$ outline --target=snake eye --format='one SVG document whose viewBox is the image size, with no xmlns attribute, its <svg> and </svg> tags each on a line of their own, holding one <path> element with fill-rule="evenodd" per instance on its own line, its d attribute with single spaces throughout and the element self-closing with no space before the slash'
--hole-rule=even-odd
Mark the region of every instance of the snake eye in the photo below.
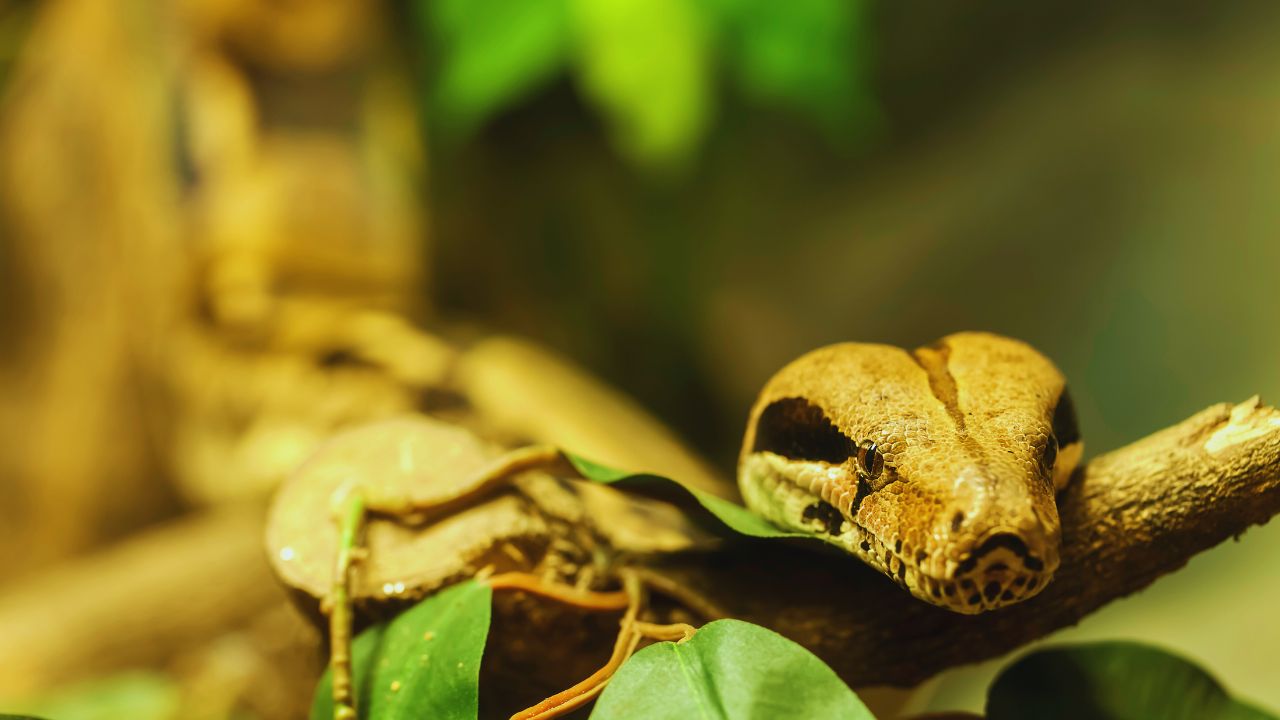
<svg viewBox="0 0 1280 720">
<path fill-rule="evenodd" d="M 857 454 L 859 469 L 867 480 L 877 479 L 882 473 L 884 468 L 884 459 L 875 442 L 871 441 L 865 441 L 858 447 Z"/>
<path fill-rule="evenodd" d="M 1059 446 L 1057 438 L 1051 433 L 1047 439 L 1046 444 L 1041 459 L 1041 464 L 1046 472 L 1052 473 L 1056 462 Z"/>
</svg>

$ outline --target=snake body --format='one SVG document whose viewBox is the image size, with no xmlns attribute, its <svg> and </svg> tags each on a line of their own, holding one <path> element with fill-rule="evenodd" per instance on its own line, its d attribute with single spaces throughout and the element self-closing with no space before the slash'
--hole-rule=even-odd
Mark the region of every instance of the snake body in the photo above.
<svg viewBox="0 0 1280 720">
<path fill-rule="evenodd" d="M 1061 533 L 1055 495 L 1065 486 L 1082 455 L 1082 444 L 1063 375 L 1048 359 L 1023 342 L 987 333 L 957 333 L 914 351 L 878 344 L 844 343 L 817 349 L 788 364 L 766 384 L 751 412 L 739 462 L 738 483 L 749 508 L 780 527 L 821 537 L 883 572 L 918 599 L 969 615 L 997 608 L 1034 596 L 1045 586 L 1058 566 Z"/>
</svg>

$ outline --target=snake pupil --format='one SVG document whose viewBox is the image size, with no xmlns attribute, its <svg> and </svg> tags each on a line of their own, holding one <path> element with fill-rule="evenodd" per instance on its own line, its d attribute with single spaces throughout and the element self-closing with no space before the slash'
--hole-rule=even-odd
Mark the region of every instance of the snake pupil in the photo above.
<svg viewBox="0 0 1280 720">
<path fill-rule="evenodd" d="M 1041 462 L 1046 471 L 1052 471 L 1055 465 L 1059 448 L 1057 438 L 1051 434 L 1047 440 Z"/>
<path fill-rule="evenodd" d="M 883 456 L 879 451 L 875 442 L 868 441 L 859 447 L 858 454 L 859 463 L 864 474 L 868 479 L 874 479 L 880 476 L 883 470 L 884 464 Z"/>
</svg>

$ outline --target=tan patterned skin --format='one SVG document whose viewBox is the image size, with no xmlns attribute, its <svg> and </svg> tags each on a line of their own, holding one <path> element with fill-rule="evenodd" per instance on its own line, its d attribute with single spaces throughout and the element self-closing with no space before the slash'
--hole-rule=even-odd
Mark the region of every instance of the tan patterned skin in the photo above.
<svg viewBox="0 0 1280 720">
<path fill-rule="evenodd" d="M 749 506 L 777 525 L 814 534 L 860 557 L 922 600 L 963 613 L 978 613 L 1016 602 L 1040 592 L 1058 566 L 1060 530 L 1054 492 L 1065 485 L 1080 458 L 1082 449 L 1062 374 L 1049 360 L 1023 342 L 991 334 L 965 331 L 913 351 L 877 344 L 845 343 L 817 349 L 788 364 L 767 383 L 752 410 L 739 463 L 739 485 Z"/>
</svg>

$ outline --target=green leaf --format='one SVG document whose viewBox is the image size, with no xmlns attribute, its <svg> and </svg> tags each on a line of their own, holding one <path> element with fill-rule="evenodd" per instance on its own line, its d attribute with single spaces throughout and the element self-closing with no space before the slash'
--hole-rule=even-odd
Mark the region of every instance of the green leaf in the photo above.
<svg viewBox="0 0 1280 720">
<path fill-rule="evenodd" d="M 59 720 L 114 720 L 118 718 L 128 718 L 140 720 L 168 720 L 177 717 L 180 703 L 180 690 L 172 680 L 160 674 L 143 671 L 131 671 L 60 688 L 49 696 L 17 709 L 37 717 L 55 718 Z"/>
<path fill-rule="evenodd" d="M 468 580 L 434 594 L 389 622 L 370 627 L 356 638 L 351 647 L 358 717 L 370 720 L 406 720 L 430 717 L 434 720 L 474 720 L 478 713 L 479 669 L 490 622 L 491 590 L 488 585 Z M 333 720 L 331 672 L 327 671 L 317 687 L 311 711 L 311 720 Z"/>
<path fill-rule="evenodd" d="M 867 62 L 866 3 L 855 0 L 792 0 L 783 3 L 772 0 L 703 0 L 719 26 L 721 57 L 746 96 L 764 104 L 790 105 L 813 118 L 819 125 L 833 134 L 849 135 L 850 123 L 867 120 L 872 105 L 866 80 Z"/>
<path fill-rule="evenodd" d="M 1275 716 L 1231 698 L 1213 677 L 1190 661 L 1154 647 L 1132 642 L 1108 642 L 1046 649 L 1025 656 L 1000 673 L 989 691 L 986 711 L 988 720 L 1043 720 L 1088 718 L 1102 720 L 1277 720 Z"/>
<path fill-rule="evenodd" d="M 570 0 L 578 36 L 577 75 L 584 94 L 606 116 L 615 142 L 626 157 L 649 170 L 673 170 L 687 160 L 707 129 L 711 103 L 711 64 L 708 29 L 700 8 L 691 0 Z"/>
<path fill-rule="evenodd" d="M 638 474 L 614 469 L 566 452 L 566 456 L 578 472 L 588 480 L 617 487 L 623 490 L 670 501 L 689 510 L 702 510 L 692 517 L 713 531 L 729 529 L 738 534 L 758 538 L 813 538 L 809 535 L 781 530 L 745 507 L 665 477 L 651 474 Z M 696 505 L 689 503 L 689 499 L 696 501 Z"/>
<path fill-rule="evenodd" d="M 418 0 L 433 45 L 438 51 L 438 67 L 431 100 L 431 109 L 437 126 L 447 135 L 465 136 L 497 113 L 543 86 L 565 67 L 572 47 L 572 35 L 567 0 Z"/>
<path fill-rule="evenodd" d="M 720 620 L 705 625 L 684 643 L 662 642 L 641 650 L 616 673 L 597 702 L 590 720 L 689 720 L 693 719 L 774 720 L 823 718 L 833 720 L 875 720 L 853 691 L 826 664 L 797 644 L 765 628 L 735 620 Z"/>
</svg>

